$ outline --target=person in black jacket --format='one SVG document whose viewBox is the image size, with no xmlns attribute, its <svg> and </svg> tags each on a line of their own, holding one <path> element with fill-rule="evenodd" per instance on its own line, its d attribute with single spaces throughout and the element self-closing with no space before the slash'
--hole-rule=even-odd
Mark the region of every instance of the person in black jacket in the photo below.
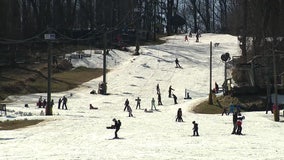
<svg viewBox="0 0 284 160">
<path fill-rule="evenodd" d="M 114 117 L 113 121 L 115 124 L 114 125 L 115 133 L 115 137 L 113 138 L 119 138 L 117 134 L 117 133 L 120 129 L 121 124 L 120 120 L 116 120 Z"/>
<path fill-rule="evenodd" d="M 173 94 L 174 104 L 179 104 L 177 102 L 177 98 L 175 94 Z"/>
<path fill-rule="evenodd" d="M 193 136 L 199 136 L 198 129 L 198 124 L 194 121 L 191 123 L 194 125 L 193 130 Z"/>
<path fill-rule="evenodd" d="M 233 129 L 232 134 L 236 134 L 237 126 L 237 122 L 238 112 L 234 112 L 233 117 Z"/>
<path fill-rule="evenodd" d="M 182 115 L 182 111 L 180 107 L 177 112 L 177 115 L 176 122 L 183 122 Z"/>
</svg>

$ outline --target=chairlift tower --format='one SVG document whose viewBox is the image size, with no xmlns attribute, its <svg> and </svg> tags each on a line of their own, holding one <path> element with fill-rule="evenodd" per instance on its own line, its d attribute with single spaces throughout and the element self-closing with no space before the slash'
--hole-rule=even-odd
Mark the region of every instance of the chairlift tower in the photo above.
<svg viewBox="0 0 284 160">
<path fill-rule="evenodd" d="M 51 115 L 52 115 L 51 97 L 51 71 L 52 65 L 51 67 L 52 54 L 52 50 L 51 52 L 52 46 L 52 40 L 55 40 L 55 34 L 51 34 L 49 33 L 44 35 L 44 39 L 48 41 L 48 79 L 47 83 L 48 81 L 47 90 L 47 105 L 45 109 L 46 110 L 45 112 L 46 116 Z"/>
</svg>

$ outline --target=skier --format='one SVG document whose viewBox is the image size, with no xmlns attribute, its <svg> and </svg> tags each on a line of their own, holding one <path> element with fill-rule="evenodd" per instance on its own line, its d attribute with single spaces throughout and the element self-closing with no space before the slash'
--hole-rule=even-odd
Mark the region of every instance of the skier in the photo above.
<svg viewBox="0 0 284 160">
<path fill-rule="evenodd" d="M 46 99 L 44 99 L 42 103 L 44 109 L 46 107 L 47 103 Z"/>
<path fill-rule="evenodd" d="M 120 120 L 116 120 L 114 117 L 113 122 L 116 124 L 112 125 L 113 130 L 114 128 L 115 130 L 115 135 L 114 139 L 115 139 L 119 138 L 117 134 L 118 131 L 120 130 L 121 124 Z"/>
<path fill-rule="evenodd" d="M 194 121 L 191 123 L 194 125 L 193 130 L 193 136 L 199 136 L 198 129 L 198 124 Z"/>
<path fill-rule="evenodd" d="M 237 126 L 237 122 L 238 112 L 234 112 L 233 117 L 233 129 L 232 134 L 236 134 Z"/>
<path fill-rule="evenodd" d="M 140 108 L 141 110 L 140 105 L 141 100 L 138 96 L 137 99 L 134 100 L 137 101 L 136 110 L 139 106 L 139 110 Z"/>
<path fill-rule="evenodd" d="M 64 105 L 66 110 L 67 110 L 67 98 L 64 96 L 63 95 L 62 102 L 62 109 L 64 109 Z"/>
<path fill-rule="evenodd" d="M 237 120 L 236 125 L 237 123 L 237 133 L 238 135 L 242 135 L 242 132 L 241 134 L 242 130 L 242 120 L 246 118 L 240 114 L 242 113 L 238 113 Z"/>
<path fill-rule="evenodd" d="M 224 107 L 223 110 L 222 115 L 223 117 L 223 114 L 228 115 L 227 111 L 227 107 Z"/>
<path fill-rule="evenodd" d="M 201 31 L 197 30 L 196 37 L 196 42 L 199 42 L 200 32 Z"/>
<path fill-rule="evenodd" d="M 124 104 L 125 106 L 124 111 L 126 111 L 126 110 L 129 105 L 129 100 L 127 98 Z"/>
<path fill-rule="evenodd" d="M 168 97 L 171 98 L 172 92 L 173 91 L 175 90 L 171 87 L 173 86 L 170 86 L 168 92 L 169 93 Z"/>
<path fill-rule="evenodd" d="M 62 100 L 63 99 L 59 98 L 58 103 L 58 109 L 60 109 Z"/>
<path fill-rule="evenodd" d="M 177 112 L 177 115 L 176 122 L 183 122 L 182 115 L 182 111 L 180 107 Z"/>
<path fill-rule="evenodd" d="M 189 36 L 185 35 L 185 41 L 188 41 L 188 37 Z"/>
<path fill-rule="evenodd" d="M 37 104 L 37 105 L 40 109 L 42 105 L 42 96 L 40 96 L 40 97 Z"/>
<path fill-rule="evenodd" d="M 234 113 L 234 107 L 233 102 L 231 102 L 229 107 L 229 111 L 228 116 L 230 113 Z"/>
<path fill-rule="evenodd" d="M 157 93 L 158 95 L 160 92 L 160 88 L 158 83 L 156 87 Z"/>
<path fill-rule="evenodd" d="M 174 104 L 179 104 L 177 102 L 177 98 L 175 94 L 173 94 Z"/>
<path fill-rule="evenodd" d="M 178 57 L 177 59 L 176 57 L 175 64 L 176 64 L 176 68 L 182 68 L 179 63 Z"/>
<path fill-rule="evenodd" d="M 161 101 L 161 95 L 162 94 L 158 93 L 158 105 L 163 105 Z"/>
<path fill-rule="evenodd" d="M 153 98 L 152 97 L 151 104 L 151 109 L 152 111 L 154 107 L 156 111 L 155 103 L 155 99 Z"/>
<path fill-rule="evenodd" d="M 133 117 L 132 110 L 130 106 L 128 104 L 127 108 L 128 114 L 129 112 L 129 117 Z"/>
</svg>

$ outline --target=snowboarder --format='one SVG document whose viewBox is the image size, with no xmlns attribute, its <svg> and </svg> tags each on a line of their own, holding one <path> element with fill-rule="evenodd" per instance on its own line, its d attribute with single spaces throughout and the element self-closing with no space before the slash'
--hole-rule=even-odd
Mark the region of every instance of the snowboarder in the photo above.
<svg viewBox="0 0 284 160">
<path fill-rule="evenodd" d="M 176 64 L 176 68 L 182 68 L 179 63 L 178 57 L 177 59 L 176 57 L 175 64 Z"/>
<path fill-rule="evenodd" d="M 158 93 L 158 105 L 163 105 L 161 101 L 161 95 L 162 94 Z"/>
<path fill-rule="evenodd" d="M 238 112 L 234 112 L 233 117 L 233 129 L 232 134 L 236 134 L 237 126 L 237 122 Z"/>
<path fill-rule="evenodd" d="M 58 103 L 58 109 L 60 109 L 62 100 L 63 99 L 59 98 Z"/>
<path fill-rule="evenodd" d="M 182 111 L 180 107 L 177 112 L 176 122 L 183 122 L 182 115 Z"/>
<path fill-rule="evenodd" d="M 156 111 L 155 103 L 155 99 L 153 98 L 152 97 L 151 104 L 151 109 L 152 111 L 154 107 Z"/>
<path fill-rule="evenodd" d="M 64 109 L 64 106 L 67 111 L 67 98 L 64 96 L 63 95 L 62 102 L 62 109 Z"/>
<path fill-rule="evenodd" d="M 141 109 L 140 106 L 140 104 L 141 100 L 138 96 L 137 99 L 134 100 L 137 102 L 136 106 L 136 110 L 137 108 Z"/>
<path fill-rule="evenodd" d="M 193 136 L 199 136 L 198 129 L 198 124 L 194 121 L 191 123 L 194 125 L 192 131 L 193 129 Z"/>
<path fill-rule="evenodd" d="M 171 87 L 173 86 L 170 86 L 168 92 L 169 93 L 168 97 L 171 98 L 172 92 L 173 91 L 175 90 Z"/>
<path fill-rule="evenodd" d="M 238 135 L 242 135 L 242 132 L 241 134 L 242 130 L 242 120 L 246 118 L 240 114 L 242 113 L 238 113 L 237 120 L 236 125 L 237 123 L 237 133 Z"/>
<path fill-rule="evenodd" d="M 179 104 L 177 102 L 177 98 L 175 94 L 173 94 L 174 104 Z"/>
<path fill-rule="evenodd" d="M 124 110 L 125 112 L 126 110 L 129 105 L 129 100 L 127 98 L 124 104 L 125 105 Z"/>
</svg>

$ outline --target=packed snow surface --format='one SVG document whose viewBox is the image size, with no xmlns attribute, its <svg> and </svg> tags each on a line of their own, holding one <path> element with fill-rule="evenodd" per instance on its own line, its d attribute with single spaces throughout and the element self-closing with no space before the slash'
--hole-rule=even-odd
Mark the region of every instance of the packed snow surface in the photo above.
<svg viewBox="0 0 284 160">
<path fill-rule="evenodd" d="M 14 130 L 0 131 L 0 159 L 18 159 L 90 159 L 107 160 L 111 159 L 126 160 L 166 160 L 178 159 L 195 160 L 226 160 L 230 159 L 275 160 L 284 159 L 284 152 L 283 148 L 284 140 L 284 129 L 283 118 L 280 116 L 280 122 L 274 122 L 272 113 L 258 112 L 241 113 L 246 117 L 243 121 L 243 135 L 232 135 L 232 115 L 227 116 L 202 114 L 193 113 L 191 108 L 208 97 L 209 89 L 209 68 L 210 43 L 220 43 L 218 47 L 213 45 L 212 68 L 212 87 L 216 81 L 221 87 L 224 77 L 224 64 L 221 60 L 221 55 L 227 52 L 232 56 L 238 56 L 240 52 L 238 45 L 237 37 L 229 35 L 211 34 L 203 34 L 198 44 L 192 37 L 188 42 L 184 42 L 184 35 L 177 35 L 165 37 L 166 43 L 159 45 L 141 46 L 140 56 L 133 56 L 131 52 L 124 52 L 117 50 L 110 50 L 107 60 L 107 67 L 112 70 L 107 74 L 107 95 L 89 94 L 92 89 L 98 90 L 98 84 L 102 81 L 102 77 L 97 78 L 83 84 L 73 90 L 57 93 L 52 93 L 52 98 L 55 102 L 53 109 L 53 116 L 41 116 L 40 112 L 45 110 L 35 107 L 39 96 L 46 98 L 46 93 L 40 93 L 21 96 L 11 96 L 7 98 L 15 102 L 7 104 L 8 115 L 0 117 L 0 121 L 20 119 L 44 119 L 45 121 L 36 125 Z M 102 55 L 91 51 L 84 51 L 93 55 L 79 60 L 72 59 L 73 66 L 102 67 Z M 115 131 L 105 127 L 112 125 L 112 118 L 118 119 L 123 123 L 118 133 L 119 139 L 113 139 Z M 68 98 L 68 110 L 57 109 L 57 100 L 64 95 Z M 125 99 L 129 99 L 133 112 L 134 117 L 128 117 L 128 113 L 123 111 Z M 163 106 L 157 106 L 156 84 L 160 85 Z M 199 137 L 192 137 L 192 121 L 196 121 L 199 125 Z M 174 105 L 173 99 L 168 97 L 168 89 L 170 85 L 174 88 L 173 92 L 178 98 L 178 104 Z M 142 109 L 151 109 L 151 98 L 155 98 L 158 111 L 147 113 Z M 184 122 L 175 122 L 178 107 L 182 109 Z M 192 100 L 185 100 L 185 89 L 189 90 Z M 139 96 L 141 100 L 141 109 L 137 109 L 135 100 Z M 183 69 L 175 68 L 175 61 L 177 57 Z M 98 110 L 89 110 L 89 103 L 98 108 Z M 23 104 L 28 104 L 30 108 L 25 108 Z"/>
</svg>

